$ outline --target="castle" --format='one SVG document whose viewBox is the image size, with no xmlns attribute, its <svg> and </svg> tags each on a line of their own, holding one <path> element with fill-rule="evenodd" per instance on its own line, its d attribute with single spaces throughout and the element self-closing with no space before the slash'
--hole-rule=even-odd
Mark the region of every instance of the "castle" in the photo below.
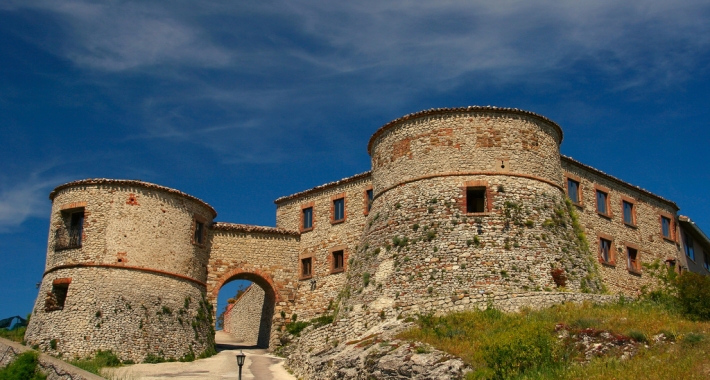
<svg viewBox="0 0 710 380">
<path fill-rule="evenodd" d="M 710 242 L 691 220 L 678 214 L 677 204 L 560 154 L 563 131 L 554 121 L 529 111 L 491 107 L 466 107 L 428 110 L 411 114 L 387 123 L 374 133 L 367 146 L 373 163 L 371 171 L 277 199 L 276 228 L 213 221 L 217 212 L 204 201 L 176 190 L 141 181 L 100 179 L 81 180 L 60 185 L 50 195 L 52 205 L 46 267 L 26 336 L 27 344 L 67 356 L 87 356 L 99 349 L 112 349 L 124 360 L 142 361 L 147 355 L 179 358 L 204 352 L 213 346 L 216 297 L 222 285 L 235 279 L 248 279 L 260 288 L 244 297 L 260 304 L 251 319 L 259 345 L 275 347 L 284 324 L 295 314 L 303 321 L 338 309 L 339 334 L 352 335 L 383 319 L 430 311 L 462 310 L 493 301 L 509 308 L 585 299 L 603 292 L 636 296 L 642 286 L 653 283 L 641 264 L 660 260 L 684 269 L 709 273 Z"/>
</svg>

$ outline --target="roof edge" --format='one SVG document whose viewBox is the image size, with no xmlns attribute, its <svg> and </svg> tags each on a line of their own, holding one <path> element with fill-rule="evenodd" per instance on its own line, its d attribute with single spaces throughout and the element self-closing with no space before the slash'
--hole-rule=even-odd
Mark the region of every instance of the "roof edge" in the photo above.
<svg viewBox="0 0 710 380">
<path fill-rule="evenodd" d="M 704 241 L 704 246 L 709 247 L 710 247 L 710 239 L 700 228 L 697 224 L 688 217 L 683 215 L 679 215 L 679 221 L 680 223 L 689 225 Z"/>
<path fill-rule="evenodd" d="M 231 231 L 246 232 L 257 233 L 278 234 L 285 235 L 300 236 L 300 232 L 276 227 L 262 226 L 243 224 L 232 223 L 224 222 L 217 222 L 212 224 L 212 229 L 217 230 Z"/>
<path fill-rule="evenodd" d="M 647 190 L 629 183 L 618 178 L 593 167 L 580 162 L 576 160 L 571 157 L 560 154 L 561 160 L 580 166 L 584 168 L 592 171 L 601 176 L 637 191 L 668 204 L 674 207 L 678 212 L 680 209 L 676 203 L 660 196 Z"/>
<path fill-rule="evenodd" d="M 361 179 L 366 178 L 371 175 L 371 171 L 366 171 L 337 181 L 331 182 L 321 185 L 299 192 L 287 196 L 283 196 L 273 201 L 277 205 L 286 201 L 325 190 L 329 188 L 356 181 Z"/>
<path fill-rule="evenodd" d="M 49 195 L 49 199 L 53 201 L 58 192 L 67 188 L 85 185 L 120 185 L 141 187 L 154 190 L 158 190 L 177 195 L 190 199 L 199 203 L 208 208 L 213 213 L 213 218 L 217 216 L 216 210 L 210 205 L 204 201 L 194 196 L 175 189 L 152 183 L 139 180 L 109 179 L 105 178 L 93 178 L 73 181 L 57 186 Z"/>
<path fill-rule="evenodd" d="M 393 120 L 385 124 L 373 133 L 368 143 L 367 150 L 371 156 L 371 149 L 375 139 L 381 135 L 391 127 L 404 121 L 432 115 L 437 115 L 449 113 L 478 112 L 515 113 L 533 117 L 541 120 L 554 126 L 558 131 L 560 135 L 560 145 L 564 136 L 562 128 L 557 123 L 542 115 L 529 111 L 516 108 L 512 108 L 491 106 L 469 106 L 465 107 L 439 108 L 424 110 L 408 114 Z"/>
</svg>

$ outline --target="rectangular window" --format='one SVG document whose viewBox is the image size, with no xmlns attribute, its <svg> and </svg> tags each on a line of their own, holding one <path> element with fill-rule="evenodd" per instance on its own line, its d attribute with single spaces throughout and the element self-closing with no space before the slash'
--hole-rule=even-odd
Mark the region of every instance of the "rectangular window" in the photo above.
<svg viewBox="0 0 710 380">
<path fill-rule="evenodd" d="M 343 198 L 340 198 L 333 200 L 333 221 L 336 222 L 343 221 L 345 218 L 345 199 Z"/>
<path fill-rule="evenodd" d="M 627 267 L 629 271 L 637 273 L 640 273 L 640 263 L 638 259 L 638 250 L 630 247 L 627 247 Z"/>
<path fill-rule="evenodd" d="M 305 258 L 301 259 L 301 277 L 303 278 L 307 278 L 312 276 L 312 259 L 310 256 L 309 258 Z"/>
<path fill-rule="evenodd" d="M 52 291 L 47 294 L 45 301 L 45 311 L 49 311 L 62 310 L 64 307 L 68 291 L 68 289 L 71 279 L 58 279 L 53 281 Z"/>
<path fill-rule="evenodd" d="M 193 239 L 194 244 L 200 245 L 204 245 L 204 240 L 205 226 L 203 222 L 195 220 L 195 225 Z"/>
<path fill-rule="evenodd" d="M 691 236 L 686 233 L 684 233 L 685 243 L 685 253 L 691 260 L 695 261 L 694 246 L 693 241 Z"/>
<path fill-rule="evenodd" d="M 309 207 L 302 209 L 302 230 L 309 230 L 313 228 L 313 207 Z"/>
<path fill-rule="evenodd" d="M 578 181 L 568 178 L 567 180 L 568 196 L 572 202 L 576 204 L 580 204 L 579 183 Z"/>
<path fill-rule="evenodd" d="M 611 241 L 603 238 L 600 238 L 599 243 L 599 253 L 601 258 L 604 263 L 612 263 L 612 256 L 611 256 L 613 252 L 611 248 Z"/>
<path fill-rule="evenodd" d="M 597 189 L 596 192 L 596 202 L 597 212 L 600 214 L 607 216 L 609 215 L 608 193 L 602 191 Z"/>
<path fill-rule="evenodd" d="M 629 225 L 634 225 L 636 224 L 635 211 L 635 204 L 627 201 L 622 201 L 623 213 L 624 223 L 625 223 Z"/>
<path fill-rule="evenodd" d="M 370 189 L 366 190 L 366 202 L 367 200 L 366 211 L 368 214 L 370 210 L 371 210 L 374 197 L 374 194 L 373 189 Z"/>
<path fill-rule="evenodd" d="M 710 271 L 710 252 L 709 252 L 706 250 L 703 251 L 704 256 L 704 260 L 703 265 L 706 270 Z"/>
<path fill-rule="evenodd" d="M 663 238 L 667 239 L 672 240 L 671 229 L 672 231 L 671 224 L 671 219 L 667 217 L 663 216 L 661 216 L 661 222 L 662 234 Z"/>
<path fill-rule="evenodd" d="M 55 232 L 55 250 L 82 248 L 84 216 L 84 209 L 75 209 L 72 211 L 62 211 L 62 218 L 64 222 L 64 225 L 59 227 Z"/>
<path fill-rule="evenodd" d="M 332 272 L 340 272 L 344 271 L 344 252 L 343 250 L 340 250 L 332 252 Z"/>
<path fill-rule="evenodd" d="M 470 187 L 466 189 L 466 213 L 481 213 L 486 212 L 486 187 Z"/>
</svg>

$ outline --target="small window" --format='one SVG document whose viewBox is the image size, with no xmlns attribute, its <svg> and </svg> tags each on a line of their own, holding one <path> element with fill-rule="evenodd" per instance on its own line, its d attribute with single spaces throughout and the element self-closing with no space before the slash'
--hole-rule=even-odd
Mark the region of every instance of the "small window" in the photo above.
<svg viewBox="0 0 710 380">
<path fill-rule="evenodd" d="M 302 230 L 308 230 L 313 228 L 313 207 L 309 207 L 302 209 Z"/>
<path fill-rule="evenodd" d="M 572 202 L 576 204 L 580 204 L 579 183 L 578 181 L 568 178 L 567 181 L 568 192 L 568 196 Z"/>
<path fill-rule="evenodd" d="M 333 222 L 339 222 L 344 220 L 345 218 L 345 199 L 343 198 L 333 199 Z"/>
<path fill-rule="evenodd" d="M 51 311 L 62 310 L 64 307 L 68 291 L 68 288 L 71 281 L 70 279 L 58 279 L 53 282 L 52 291 L 47 293 L 47 296 L 45 300 L 45 311 Z"/>
<path fill-rule="evenodd" d="M 366 203 L 367 201 L 366 208 L 366 213 L 369 213 L 372 207 L 373 200 L 374 198 L 374 194 L 373 189 L 370 189 L 366 190 Z"/>
<path fill-rule="evenodd" d="M 312 259 L 310 256 L 309 258 L 305 258 L 301 259 L 301 277 L 303 278 L 307 278 L 312 276 Z"/>
<path fill-rule="evenodd" d="M 344 271 L 344 252 L 343 250 L 340 250 L 332 252 L 332 272 L 340 272 Z"/>
<path fill-rule="evenodd" d="M 470 187 L 466 189 L 466 213 L 481 213 L 486 212 L 486 187 Z"/>
<path fill-rule="evenodd" d="M 692 237 L 686 233 L 684 233 L 685 245 L 685 253 L 691 260 L 695 261 L 694 245 L 693 242 Z"/>
<path fill-rule="evenodd" d="M 609 215 L 608 193 L 605 192 L 600 190 L 596 190 L 596 202 L 597 212 L 600 214 L 607 216 Z"/>
<path fill-rule="evenodd" d="M 205 227 L 204 222 L 199 221 L 195 220 L 195 223 L 193 239 L 194 244 L 201 245 L 205 244 L 204 243 L 204 239 Z"/>
<path fill-rule="evenodd" d="M 636 225 L 635 210 L 635 204 L 627 201 L 622 201 L 623 213 L 624 223 L 628 224 L 629 225 Z"/>
<path fill-rule="evenodd" d="M 636 273 L 640 273 L 640 263 L 638 257 L 638 250 L 634 248 L 628 247 L 627 248 L 627 267 L 629 271 Z"/>
<path fill-rule="evenodd" d="M 710 252 L 709 252 L 706 250 L 704 250 L 704 260 L 703 265 L 706 270 L 710 271 Z"/>
<path fill-rule="evenodd" d="M 60 226 L 55 232 L 55 250 L 82 248 L 84 216 L 84 209 L 75 210 L 68 212 L 62 212 L 62 218 L 64 221 L 64 225 Z"/>
<path fill-rule="evenodd" d="M 601 259 L 603 263 L 611 264 L 613 262 L 612 257 L 613 252 L 611 248 L 611 241 L 603 238 L 600 238 L 599 243 L 599 252 Z"/>
<path fill-rule="evenodd" d="M 667 217 L 663 216 L 661 216 L 661 222 L 662 234 L 663 238 L 670 240 L 672 240 L 672 236 L 671 219 Z"/>
</svg>

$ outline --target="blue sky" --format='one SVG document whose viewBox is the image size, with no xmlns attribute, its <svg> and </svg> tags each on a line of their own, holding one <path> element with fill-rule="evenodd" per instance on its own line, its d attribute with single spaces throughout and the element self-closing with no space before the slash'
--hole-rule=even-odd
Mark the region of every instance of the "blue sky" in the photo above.
<svg viewBox="0 0 710 380">
<path fill-rule="evenodd" d="M 219 221 L 269 225 L 276 223 L 273 199 L 370 169 L 366 146 L 370 135 L 382 125 L 405 114 L 431 108 L 485 105 L 520 108 L 539 113 L 559 123 L 566 133 L 561 152 L 676 202 L 704 230 L 710 233 L 710 170 L 710 4 L 706 1 L 441 1 L 437 2 L 381 1 L 338 2 L 289 0 L 231 1 L 51 1 L 5 0 L 0 3 L 0 221 L 0 317 L 31 312 L 44 266 L 50 205 L 47 195 L 55 186 L 71 180 L 100 177 L 144 180 L 179 189 L 205 200 L 217 209 Z"/>
</svg>

